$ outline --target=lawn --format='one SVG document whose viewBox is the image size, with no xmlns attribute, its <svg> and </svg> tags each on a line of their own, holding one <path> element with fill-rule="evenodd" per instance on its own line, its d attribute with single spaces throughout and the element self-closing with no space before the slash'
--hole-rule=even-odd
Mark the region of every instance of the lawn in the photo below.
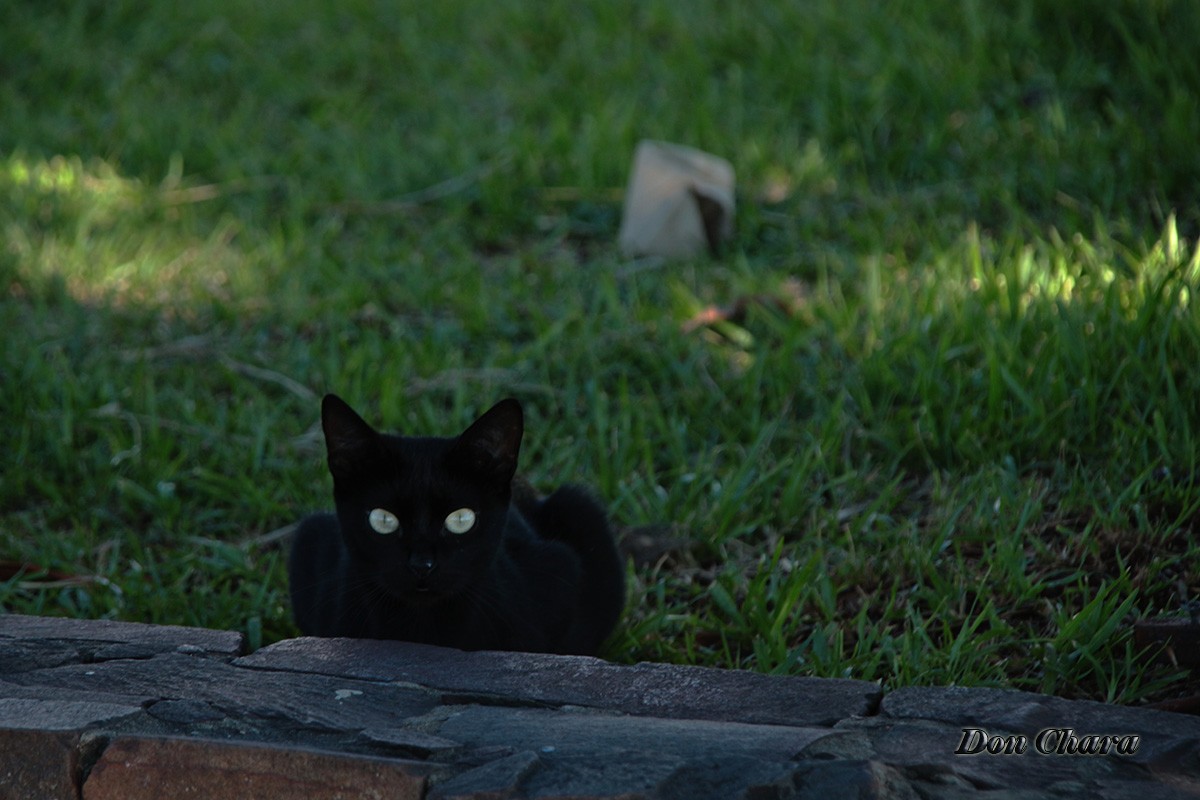
<svg viewBox="0 0 1200 800">
<path fill-rule="evenodd" d="M 0 606 L 11 611 L 241 629 L 255 646 L 292 635 L 281 529 L 332 502 L 317 419 L 320 395 L 336 391 L 380 427 L 412 434 L 454 434 L 503 395 L 521 398 L 528 418 L 521 469 L 537 487 L 587 482 L 606 500 L 631 552 L 628 613 L 603 654 L 617 661 L 655 660 L 911 684 L 997 685 L 1136 704 L 1197 692 L 1190 674 L 1132 641 L 1136 620 L 1182 615 L 1200 595 L 1200 249 L 1200 60 L 1200 11 L 1191 0 L 882 4 L 865 0 L 427 3 L 212 0 L 183 4 L 59 0 L 16 3 L 0 23 L 0 399 L 7 425 L 0 463 Z M 633 146 L 644 137 L 684 143 L 727 157 L 738 171 L 737 233 L 720 255 L 673 262 L 623 259 L 614 245 Z"/>
</svg>

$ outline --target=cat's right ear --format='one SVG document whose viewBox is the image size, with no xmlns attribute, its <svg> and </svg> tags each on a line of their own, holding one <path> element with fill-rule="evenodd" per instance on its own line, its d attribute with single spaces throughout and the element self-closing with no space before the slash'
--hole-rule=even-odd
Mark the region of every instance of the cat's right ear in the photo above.
<svg viewBox="0 0 1200 800">
<path fill-rule="evenodd" d="M 378 452 L 378 434 L 341 398 L 333 394 L 326 394 L 322 401 L 322 422 L 330 471 L 335 477 L 352 475 L 357 471 Z"/>
<path fill-rule="evenodd" d="M 516 470 L 519 452 L 524 427 L 522 410 L 518 400 L 508 398 L 496 404 L 472 424 L 456 441 L 452 452 L 465 458 L 467 463 L 477 472 L 492 477 L 507 488 Z"/>
</svg>

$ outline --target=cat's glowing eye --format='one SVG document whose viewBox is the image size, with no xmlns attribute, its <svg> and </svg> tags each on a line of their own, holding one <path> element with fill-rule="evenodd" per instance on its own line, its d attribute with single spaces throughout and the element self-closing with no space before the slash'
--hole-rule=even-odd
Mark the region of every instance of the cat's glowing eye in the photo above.
<svg viewBox="0 0 1200 800">
<path fill-rule="evenodd" d="M 470 508 L 461 508 L 448 515 L 444 523 L 446 529 L 452 533 L 459 534 L 465 533 L 473 527 L 475 522 L 475 513 Z"/>
<path fill-rule="evenodd" d="M 380 508 L 376 508 L 370 512 L 368 520 L 372 529 L 381 534 L 389 534 L 395 532 L 399 527 L 399 522 L 396 516 L 390 512 Z"/>
</svg>

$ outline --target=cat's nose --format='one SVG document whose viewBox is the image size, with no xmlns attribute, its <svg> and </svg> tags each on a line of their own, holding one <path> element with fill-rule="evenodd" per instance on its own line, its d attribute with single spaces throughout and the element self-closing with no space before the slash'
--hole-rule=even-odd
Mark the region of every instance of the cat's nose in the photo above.
<svg viewBox="0 0 1200 800">
<path fill-rule="evenodd" d="M 436 564 L 432 557 L 423 555 L 413 555 L 409 560 L 409 567 L 415 576 L 423 578 L 428 576 L 434 571 Z"/>
</svg>

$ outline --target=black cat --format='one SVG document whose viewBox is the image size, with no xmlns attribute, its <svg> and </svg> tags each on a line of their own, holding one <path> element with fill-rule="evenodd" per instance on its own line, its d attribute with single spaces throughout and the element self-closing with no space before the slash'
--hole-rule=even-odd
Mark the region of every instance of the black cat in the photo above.
<svg viewBox="0 0 1200 800">
<path fill-rule="evenodd" d="M 459 648 L 593 654 L 611 632 L 624 606 L 624 573 L 603 509 L 585 490 L 567 485 L 541 500 L 514 478 L 523 431 L 523 413 L 516 399 L 502 400 L 456 438 L 406 437 L 379 434 L 340 398 L 328 394 L 322 402 L 322 418 L 337 514 L 317 514 L 302 521 L 295 536 L 289 566 L 290 591 L 296 623 L 306 635 L 405 640 Z"/>
</svg>

